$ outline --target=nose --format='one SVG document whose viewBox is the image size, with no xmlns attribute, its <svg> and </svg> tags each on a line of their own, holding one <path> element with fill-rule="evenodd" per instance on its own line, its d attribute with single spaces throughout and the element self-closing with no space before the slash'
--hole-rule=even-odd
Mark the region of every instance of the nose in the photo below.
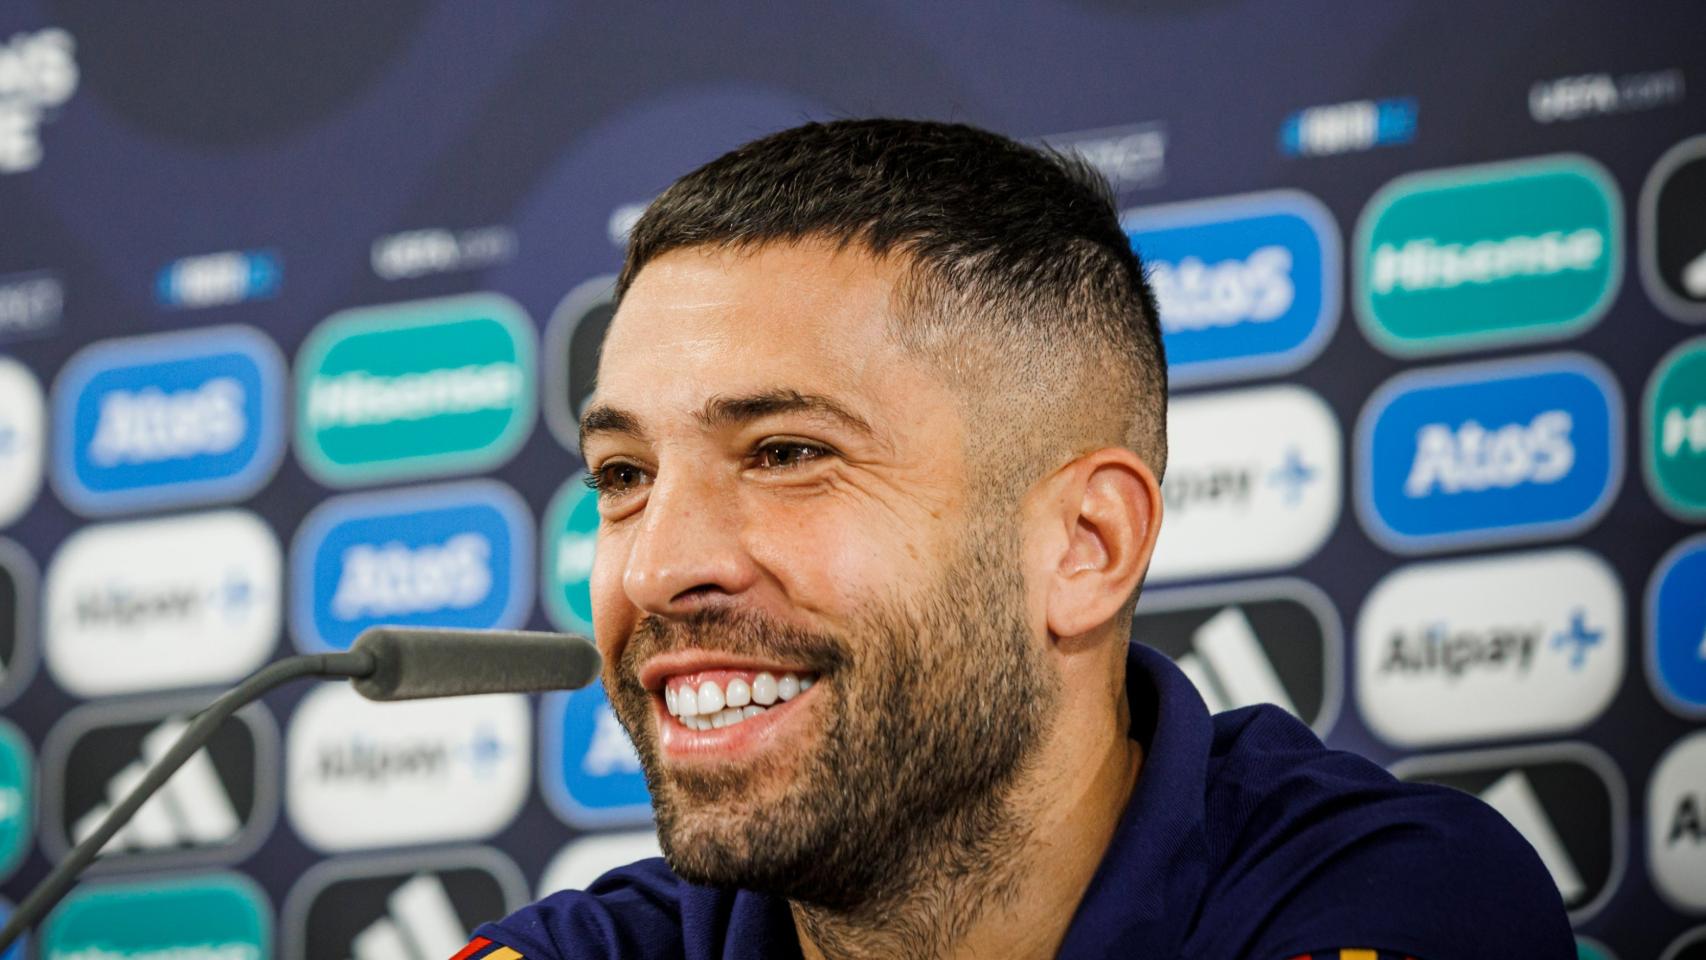
<svg viewBox="0 0 1706 960">
<path fill-rule="evenodd" d="M 635 607 L 655 615 L 673 618 L 727 603 L 750 589 L 758 579 L 758 567 L 743 545 L 741 512 L 734 492 L 706 472 L 688 467 L 669 472 L 659 469 L 632 540 L 622 579 L 623 589 Z"/>
</svg>

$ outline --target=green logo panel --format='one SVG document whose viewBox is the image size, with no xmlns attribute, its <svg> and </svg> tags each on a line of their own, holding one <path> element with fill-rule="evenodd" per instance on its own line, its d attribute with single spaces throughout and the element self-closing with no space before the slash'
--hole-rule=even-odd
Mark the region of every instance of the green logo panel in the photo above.
<svg viewBox="0 0 1706 960">
<path fill-rule="evenodd" d="M 542 544 L 543 596 L 547 613 L 559 629 L 592 636 L 592 618 L 590 582 L 599 518 L 596 493 L 585 485 L 584 473 L 571 479 L 560 488 L 547 509 Z"/>
<path fill-rule="evenodd" d="M 1699 337 L 1682 344 L 1661 359 L 1648 385 L 1644 407 L 1645 469 L 1653 494 L 1662 506 L 1688 519 L 1706 517 L 1706 337 Z"/>
<path fill-rule="evenodd" d="M 38 947 L 40 960 L 268 960 L 271 955 L 271 919 L 263 893 L 251 882 L 236 875 L 218 874 L 176 879 L 86 887 L 73 892 L 48 919 Z"/>
<path fill-rule="evenodd" d="M 28 850 L 33 834 L 34 777 L 30 748 L 24 736 L 10 723 L 0 720 L 0 877 L 10 874 L 18 865 Z"/>
<path fill-rule="evenodd" d="M 340 486 L 397 479 L 480 471 L 498 465 L 514 453 L 531 429 L 536 406 L 535 331 L 520 306 L 499 295 L 480 294 L 344 311 L 329 318 L 312 333 L 297 356 L 296 434 L 299 454 L 308 470 L 325 483 Z"/>
<path fill-rule="evenodd" d="M 1405 175 L 1391 182 L 1371 200 L 1358 225 L 1354 267 L 1357 313 L 1368 336 L 1381 348 L 1396 354 L 1436 353 L 1518 341 L 1554 340 L 1574 335 L 1597 321 L 1608 306 L 1621 279 L 1624 254 L 1621 205 L 1616 186 L 1603 168 L 1583 157 L 1566 155 Z"/>
</svg>

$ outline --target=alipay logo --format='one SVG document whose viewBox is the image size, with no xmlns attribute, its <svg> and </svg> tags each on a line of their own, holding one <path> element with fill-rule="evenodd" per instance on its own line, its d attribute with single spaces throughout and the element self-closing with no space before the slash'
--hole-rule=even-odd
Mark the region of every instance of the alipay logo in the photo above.
<svg viewBox="0 0 1706 960">
<path fill-rule="evenodd" d="M 477 628 L 517 627 L 525 619 L 532 576 L 531 522 L 524 504 L 510 489 L 491 481 L 475 481 L 428 489 L 354 495 L 332 499 L 314 511 L 300 529 L 292 548 L 292 631 L 298 647 L 307 652 L 347 649 L 363 629 L 381 624 Z"/>
<path fill-rule="evenodd" d="M 543 898 L 561 890 L 583 890 L 608 871 L 643 860 L 663 856 L 656 833 L 650 829 L 585 835 L 569 842 L 547 863 L 540 879 L 538 897 Z"/>
<path fill-rule="evenodd" d="M 329 851 L 477 839 L 497 833 L 518 813 L 528 794 L 531 754 L 529 702 L 524 695 L 500 695 L 380 704 L 365 700 L 347 686 L 325 686 L 310 692 L 292 717 L 287 737 L 287 811 L 292 825 L 313 848 Z"/>
<path fill-rule="evenodd" d="M 480 294 L 407 304 L 350 310 L 330 318 L 311 334 L 298 356 L 296 440 L 305 466 L 321 481 L 335 485 L 474 471 L 498 465 L 515 452 L 531 427 L 535 409 L 534 330 L 518 305 L 498 295 Z"/>
<path fill-rule="evenodd" d="M 23 514 L 36 499 L 43 473 L 46 419 L 41 389 L 33 374 L 23 364 L 6 357 L 0 357 L 0 527 L 7 526 Z"/>
<path fill-rule="evenodd" d="M 1675 908 L 1690 913 L 1706 911 L 1706 731 L 1688 735 L 1667 749 L 1656 765 L 1647 792 L 1647 857 L 1655 886 Z"/>
<path fill-rule="evenodd" d="M 1406 175 L 1386 186 L 1370 202 L 1359 222 L 1354 260 L 1357 313 L 1371 339 L 1385 350 L 1404 354 L 1461 349 L 1517 340 L 1548 340 L 1571 336 L 1597 320 L 1609 304 L 1620 279 L 1624 254 L 1621 207 L 1614 181 L 1600 166 L 1582 157 L 1562 156 Z"/>
<path fill-rule="evenodd" d="M 590 585 L 599 521 L 596 494 L 584 484 L 584 475 L 576 475 L 561 487 L 548 508 L 544 528 L 542 565 L 544 606 L 553 623 L 560 629 L 592 636 L 592 618 Z"/>
<path fill-rule="evenodd" d="M 1378 583 L 1363 606 L 1356 629 L 1357 699 L 1369 728 L 1390 743 L 1414 748 L 1456 742 L 1551 734 L 1576 729 L 1598 717 L 1612 701 L 1624 671 L 1624 604 L 1617 578 L 1603 560 L 1583 550 L 1563 549 L 1413 565 L 1399 569 Z"/>
<path fill-rule="evenodd" d="M 209 874 L 129 883 L 82 887 L 71 893 L 49 917 L 43 929 L 39 949 L 43 960 L 270 960 L 273 924 L 265 894 L 253 882 L 234 874 Z"/>
<path fill-rule="evenodd" d="M 541 708 L 542 787 L 553 809 L 571 825 L 588 828 L 647 822 L 651 816 L 650 798 L 636 750 L 610 706 L 601 683 L 580 691 L 548 695 Z"/>
<path fill-rule="evenodd" d="M 229 251 L 183 258 L 169 264 L 158 273 L 155 286 L 156 299 L 162 306 L 190 308 L 217 306 L 272 297 L 276 295 L 281 284 L 282 269 L 277 255 L 269 251 Z"/>
<path fill-rule="evenodd" d="M 1404 373 L 1385 384 L 1368 403 L 1358 424 L 1358 510 L 1370 535 L 1392 550 L 1414 552 L 1467 543 L 1511 542 L 1573 533 L 1594 523 L 1613 498 L 1622 478 L 1622 403 L 1613 379 L 1598 363 L 1576 355 L 1509 361 Z"/>
<path fill-rule="evenodd" d="M 1296 369 L 1317 354 L 1335 327 L 1339 310 L 1339 240 L 1331 215 L 1316 199 L 1294 190 L 1136 210 L 1125 218 L 1129 238 L 1145 264 L 1158 302 L 1170 374 L 1180 384 Z"/>
<path fill-rule="evenodd" d="M 1322 156 L 1362 151 L 1376 147 L 1406 144 L 1415 140 L 1418 108 L 1415 98 L 1388 98 L 1379 100 L 1361 100 L 1306 108 L 1287 117 L 1280 130 L 1279 141 L 1281 152 L 1289 156 Z"/>
<path fill-rule="evenodd" d="M 1659 563 L 1648 586 L 1646 627 L 1648 632 L 1646 655 L 1649 678 L 1661 699 L 1684 714 L 1695 716 L 1706 714 L 1706 536 L 1695 536 L 1671 549 Z"/>
<path fill-rule="evenodd" d="M 283 361 L 269 339 L 248 327 L 226 327 L 101 342 L 76 354 L 54 386 L 55 485 L 62 498 L 84 514 L 104 514 L 141 508 L 242 499 L 266 484 L 283 451 Z"/>
<path fill-rule="evenodd" d="M 44 593 L 47 664 L 56 681 L 77 696 L 96 697 L 159 688 L 231 683 L 260 666 L 274 649 L 281 621 L 282 565 L 278 543 L 266 523 L 247 511 L 230 510 L 86 527 L 69 537 L 49 564 Z"/>
<path fill-rule="evenodd" d="M 1162 490 L 1167 513 L 1149 572 L 1151 582 L 1291 566 L 1311 556 L 1335 526 L 1342 502 L 1340 432 L 1332 412 L 1317 394 L 1296 386 L 1277 386 L 1175 398 L 1169 408 L 1170 462 Z"/>
<path fill-rule="evenodd" d="M 1659 363 L 1647 387 L 1643 405 L 1645 473 L 1657 503 L 1684 519 L 1706 519 L 1706 336 L 1687 341 L 1668 353 Z"/>
</svg>

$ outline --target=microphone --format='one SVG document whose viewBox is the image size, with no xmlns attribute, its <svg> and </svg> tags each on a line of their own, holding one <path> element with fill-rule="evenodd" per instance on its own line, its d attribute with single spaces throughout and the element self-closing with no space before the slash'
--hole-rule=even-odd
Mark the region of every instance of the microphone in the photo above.
<svg viewBox="0 0 1706 960">
<path fill-rule="evenodd" d="M 0 931 L 0 955 L 63 898 L 79 874 L 155 792 L 201 747 L 234 712 L 273 689 L 300 677 L 348 678 L 357 692 L 371 700 L 385 701 L 500 693 L 528 693 L 586 687 L 598 677 L 602 661 L 593 641 L 576 635 L 525 631 L 471 630 L 382 626 L 365 629 L 347 652 L 292 656 L 263 667 L 201 711 L 123 800 L 110 810 L 95 830 L 78 843 L 20 905 Z"/>
<path fill-rule="evenodd" d="M 357 692 L 371 700 L 386 701 L 511 692 L 537 692 L 582 688 L 596 679 L 601 668 L 601 657 L 591 640 L 574 635 L 543 632 L 390 627 L 380 626 L 363 631 L 351 648 L 354 653 L 370 653 L 374 659 L 373 671 L 351 682 Z"/>
</svg>

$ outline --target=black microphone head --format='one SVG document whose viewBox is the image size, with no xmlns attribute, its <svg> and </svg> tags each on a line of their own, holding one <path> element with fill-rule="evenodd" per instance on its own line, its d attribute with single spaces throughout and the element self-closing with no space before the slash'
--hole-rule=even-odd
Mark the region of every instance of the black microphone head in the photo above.
<svg viewBox="0 0 1706 960">
<path fill-rule="evenodd" d="M 585 687 L 598 678 L 602 660 L 592 640 L 577 635 L 540 632 L 496 630 L 467 630 L 379 626 L 364 630 L 350 649 L 371 654 L 375 664 L 372 674 L 351 681 L 357 692 L 370 699 L 384 701 L 481 694 L 541 692 Z"/>
</svg>

